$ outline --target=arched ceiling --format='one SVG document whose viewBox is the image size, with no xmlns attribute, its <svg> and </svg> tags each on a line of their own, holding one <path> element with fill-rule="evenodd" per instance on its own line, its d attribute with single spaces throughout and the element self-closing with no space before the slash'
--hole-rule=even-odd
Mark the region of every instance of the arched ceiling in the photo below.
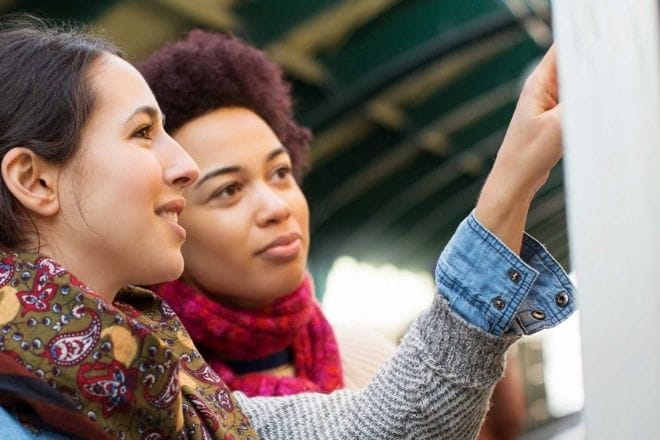
<svg viewBox="0 0 660 440">
<path fill-rule="evenodd" d="M 459 222 L 474 205 L 512 113 L 524 74 L 550 43 L 548 0 L 241 0 L 74 0 L 59 3 L 47 0 L 0 0 L 0 14 L 20 10 L 50 17 L 82 20 L 104 29 L 133 58 L 140 58 L 165 42 L 178 38 L 194 26 L 235 32 L 268 51 L 271 57 L 282 65 L 294 85 L 299 120 L 313 129 L 312 169 L 303 186 L 311 204 L 313 243 L 309 262 L 320 280 L 338 254 L 376 263 L 390 262 L 402 267 L 431 270 L 435 258 Z M 536 200 L 529 219 L 528 230 L 545 243 L 564 265 L 568 263 L 562 171 L 557 168 Z"/>
</svg>

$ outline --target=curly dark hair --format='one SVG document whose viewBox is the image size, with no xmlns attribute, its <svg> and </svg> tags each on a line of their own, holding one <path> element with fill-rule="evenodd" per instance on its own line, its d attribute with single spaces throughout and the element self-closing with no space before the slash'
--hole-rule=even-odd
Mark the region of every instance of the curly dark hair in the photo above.
<svg viewBox="0 0 660 440">
<path fill-rule="evenodd" d="M 292 161 L 294 175 L 299 181 L 307 167 L 309 146 L 311 135 L 309 130 L 297 124 L 294 118 L 290 85 L 283 77 L 281 69 L 273 62 L 269 60 L 264 52 L 250 45 L 239 38 L 229 34 L 192 30 L 184 39 L 164 46 L 136 65 L 149 83 L 166 118 L 165 130 L 172 133 L 190 120 L 216 109 L 226 107 L 245 107 L 259 115 L 272 129 L 289 153 Z"/>
</svg>

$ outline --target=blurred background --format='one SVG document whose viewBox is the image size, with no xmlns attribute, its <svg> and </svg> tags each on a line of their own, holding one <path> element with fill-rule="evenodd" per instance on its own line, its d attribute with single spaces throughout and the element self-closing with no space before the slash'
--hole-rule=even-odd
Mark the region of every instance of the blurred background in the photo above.
<svg viewBox="0 0 660 440">
<path fill-rule="evenodd" d="M 461 220 L 470 212 L 499 146 L 526 74 L 551 43 L 550 0 L 0 0 L 0 14 L 22 11 L 49 18 L 82 21 L 102 30 L 135 61 L 195 27 L 235 33 L 267 51 L 282 67 L 293 85 L 299 121 L 314 131 L 310 169 L 303 187 L 310 203 L 312 242 L 309 264 L 326 311 L 332 322 L 360 320 L 396 340 L 433 297 L 432 273 L 437 256 Z M 527 439 L 581 439 L 578 423 L 583 400 L 581 376 L 578 317 L 562 327 L 518 344 L 516 360 L 523 370 L 527 403 Z M 527 230 L 547 246 L 556 258 L 570 271 L 566 227 L 562 169 L 558 166 L 534 203 Z"/>
</svg>

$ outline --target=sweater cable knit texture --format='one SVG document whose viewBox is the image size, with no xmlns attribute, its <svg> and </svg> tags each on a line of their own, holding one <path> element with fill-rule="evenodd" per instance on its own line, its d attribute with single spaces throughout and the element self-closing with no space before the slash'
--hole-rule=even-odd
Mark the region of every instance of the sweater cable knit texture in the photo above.
<svg viewBox="0 0 660 440">
<path fill-rule="evenodd" d="M 240 405 L 262 437 L 269 440 L 352 439 L 407 439 L 466 440 L 475 439 L 487 408 L 492 387 L 502 374 L 505 352 L 519 337 L 499 337 L 488 334 L 467 323 L 450 311 L 445 300 L 438 295 L 431 309 L 419 317 L 403 340 L 399 351 L 381 370 L 371 384 L 362 391 L 343 390 L 329 395 L 311 393 L 272 398 L 247 398 L 243 393 L 235 393 Z"/>
</svg>

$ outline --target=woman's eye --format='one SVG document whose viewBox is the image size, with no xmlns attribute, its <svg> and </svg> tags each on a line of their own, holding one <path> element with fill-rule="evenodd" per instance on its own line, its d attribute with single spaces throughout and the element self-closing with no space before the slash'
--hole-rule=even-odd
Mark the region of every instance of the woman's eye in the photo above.
<svg viewBox="0 0 660 440">
<path fill-rule="evenodd" d="M 230 198 L 236 195 L 241 189 L 239 183 L 233 183 L 228 185 L 221 188 L 212 195 L 212 198 Z"/>
<path fill-rule="evenodd" d="M 133 137 L 139 138 L 150 139 L 150 136 L 153 125 L 149 124 L 141 127 L 133 133 Z"/>
<path fill-rule="evenodd" d="M 291 168 L 287 166 L 284 166 L 279 168 L 275 171 L 274 176 L 279 179 L 284 179 L 288 177 L 291 173 L 292 172 Z"/>
</svg>

